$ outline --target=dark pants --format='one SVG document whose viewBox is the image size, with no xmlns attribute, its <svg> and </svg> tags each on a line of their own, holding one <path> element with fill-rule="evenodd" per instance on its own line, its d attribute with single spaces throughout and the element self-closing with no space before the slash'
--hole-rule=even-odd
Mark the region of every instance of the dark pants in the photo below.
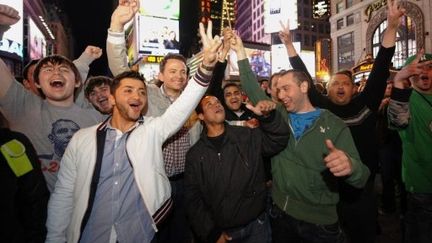
<svg viewBox="0 0 432 243">
<path fill-rule="evenodd" d="M 363 190 L 349 189 L 345 188 L 340 194 L 341 198 L 338 204 L 338 215 L 341 226 L 346 235 L 349 243 L 373 243 L 375 242 L 377 226 L 377 210 L 376 195 L 374 191 L 374 176 L 371 176 Z"/>
<path fill-rule="evenodd" d="M 405 217 L 405 243 L 432 243 L 432 194 L 408 193 L 408 204 L 407 211 Z"/>
<path fill-rule="evenodd" d="M 343 233 L 338 223 L 333 224 L 329 225 L 321 225 L 309 223 L 301 220 L 296 219 L 290 216 L 284 212 L 275 205 L 274 204 L 271 213 L 271 220 L 272 234 L 273 242 L 278 243 L 284 243 L 288 242 L 299 243 L 341 243 L 345 242 L 345 238 Z"/>
<path fill-rule="evenodd" d="M 156 242 L 159 243 L 188 243 L 192 242 L 192 232 L 189 224 L 186 218 L 186 215 L 184 201 L 184 182 L 183 178 L 177 178 L 174 180 L 170 180 L 171 188 L 172 190 L 173 208 L 171 213 L 163 224 L 159 227 L 159 231 L 156 235 Z"/>
<path fill-rule="evenodd" d="M 384 212 L 392 212 L 396 210 L 396 200 L 395 185 L 400 189 L 400 204 L 401 212 L 404 213 L 406 209 L 406 195 L 404 186 L 402 182 L 401 174 L 402 162 L 402 154 L 401 149 L 399 144 L 393 143 L 387 143 L 382 146 L 379 151 L 379 155 L 381 167 L 382 191 L 382 208 Z"/>
<path fill-rule="evenodd" d="M 243 227 L 227 230 L 225 231 L 227 235 L 231 237 L 230 243 L 271 243 L 271 232 L 269 219 L 268 215 L 264 212 L 255 220 Z"/>
</svg>

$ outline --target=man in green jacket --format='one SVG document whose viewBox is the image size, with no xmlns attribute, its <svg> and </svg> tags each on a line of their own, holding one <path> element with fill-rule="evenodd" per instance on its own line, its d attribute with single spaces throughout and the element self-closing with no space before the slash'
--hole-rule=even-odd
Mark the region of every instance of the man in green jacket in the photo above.
<svg viewBox="0 0 432 243">
<path fill-rule="evenodd" d="M 277 94 L 281 103 L 277 109 L 290 127 L 291 138 L 286 148 L 272 159 L 272 173 L 273 179 L 272 196 L 274 204 L 272 211 L 273 215 L 272 222 L 273 238 L 274 242 L 344 242 L 344 236 L 339 226 L 336 210 L 336 205 L 339 199 L 338 186 L 339 181 L 344 181 L 353 186 L 360 188 L 364 186 L 370 173 L 367 167 L 361 162 L 350 132 L 343 121 L 327 110 L 313 107 L 308 97 L 308 78 L 302 71 L 290 70 L 281 73 L 277 83 Z M 242 87 L 253 103 L 263 99 L 269 99 L 259 86 L 255 76 L 252 72 L 240 38 L 236 36 L 232 39 L 231 46 L 237 53 Z"/>
</svg>

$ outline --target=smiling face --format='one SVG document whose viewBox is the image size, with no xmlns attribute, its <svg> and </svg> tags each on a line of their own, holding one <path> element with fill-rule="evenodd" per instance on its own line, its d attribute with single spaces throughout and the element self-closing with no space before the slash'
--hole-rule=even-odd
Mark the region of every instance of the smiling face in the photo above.
<svg viewBox="0 0 432 243">
<path fill-rule="evenodd" d="M 329 99 L 335 104 L 340 105 L 345 105 L 349 103 L 351 101 L 352 97 L 355 93 L 355 86 L 352 81 L 347 75 L 341 74 L 335 74 L 332 78 L 328 86 L 327 90 Z"/>
<path fill-rule="evenodd" d="M 204 123 L 208 125 L 213 124 L 220 124 L 224 122 L 225 118 L 225 112 L 224 108 L 218 99 L 214 96 L 205 96 L 198 105 L 201 107 L 202 112 L 198 113 L 198 116 L 200 120 L 204 121 Z"/>
<path fill-rule="evenodd" d="M 284 106 L 288 112 L 294 112 L 292 113 L 302 112 L 306 111 L 309 102 L 307 94 L 308 89 L 308 85 L 306 79 L 303 81 L 298 80 L 293 73 L 294 72 L 290 72 L 280 76 L 276 85 L 278 98 Z"/>
<path fill-rule="evenodd" d="M 117 88 L 115 89 L 114 94 L 110 95 L 110 102 L 113 107 L 113 118 L 120 121 L 125 124 L 131 124 L 136 122 L 145 110 L 147 106 L 147 91 L 144 82 L 140 80 L 133 78 L 126 77 L 121 80 Z"/>
<path fill-rule="evenodd" d="M 235 85 L 227 84 L 229 85 L 224 88 L 224 95 L 225 103 L 228 109 L 234 111 L 239 111 L 241 107 L 242 103 L 242 95 L 240 89 L 237 85 Z"/>
<path fill-rule="evenodd" d="M 56 64 L 49 62 L 41 65 L 38 75 L 38 80 L 37 87 L 41 89 L 47 100 L 48 101 L 59 105 L 64 104 L 69 104 L 73 103 L 74 95 L 74 90 L 79 87 L 80 83 L 76 78 L 75 74 L 71 67 L 65 63 L 60 63 Z"/>
<path fill-rule="evenodd" d="M 102 85 L 96 86 L 92 89 L 88 95 L 88 98 L 90 102 L 97 110 L 103 114 L 110 114 L 112 110 L 112 105 L 109 101 L 110 92 L 110 88 L 108 84 L 103 83 Z"/>
<path fill-rule="evenodd" d="M 164 87 L 168 93 L 175 93 L 179 94 L 185 87 L 187 83 L 187 69 L 186 65 L 182 60 L 172 58 L 167 60 L 165 64 L 158 77 L 160 81 L 164 82 Z"/>
</svg>

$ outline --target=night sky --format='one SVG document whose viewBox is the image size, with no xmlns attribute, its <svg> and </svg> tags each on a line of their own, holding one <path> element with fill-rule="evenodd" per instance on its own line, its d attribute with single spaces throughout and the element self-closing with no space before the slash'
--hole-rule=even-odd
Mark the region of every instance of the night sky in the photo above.
<svg viewBox="0 0 432 243">
<path fill-rule="evenodd" d="M 61 7 L 67 15 L 74 39 L 74 58 L 76 58 L 80 55 L 87 45 L 94 45 L 100 47 L 104 50 L 104 55 L 93 63 L 90 70 L 90 75 L 107 75 L 109 72 L 105 49 L 106 44 L 107 30 L 109 27 L 110 21 L 110 17 L 113 11 L 114 6 L 113 1 L 117 5 L 117 0 L 64 0 Z"/>
<path fill-rule="evenodd" d="M 74 49 L 75 53 L 74 58 L 76 58 L 80 55 L 87 45 L 95 45 L 100 47 L 104 50 L 104 54 L 100 59 L 95 61 L 91 66 L 90 75 L 105 75 L 110 74 L 106 57 L 105 49 L 106 45 L 107 30 L 109 27 L 111 15 L 118 3 L 118 0 L 57 0 L 69 20 L 75 42 Z M 180 31 L 180 53 L 188 57 L 197 50 L 191 50 L 194 43 L 198 41 L 197 37 L 198 19 L 198 0 L 180 0 L 180 21 L 179 25 Z M 191 28 L 192 25 L 196 27 Z"/>
</svg>

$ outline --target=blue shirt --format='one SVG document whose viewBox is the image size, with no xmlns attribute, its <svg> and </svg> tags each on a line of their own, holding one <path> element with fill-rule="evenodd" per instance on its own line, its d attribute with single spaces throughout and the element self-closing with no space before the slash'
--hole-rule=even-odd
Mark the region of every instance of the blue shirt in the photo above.
<svg viewBox="0 0 432 243">
<path fill-rule="evenodd" d="M 321 111 L 320 109 L 314 109 L 316 110 L 304 113 L 289 113 L 290 123 L 295 139 L 298 140 L 304 133 L 308 128 L 310 128 L 315 121 L 320 115 Z"/>
<path fill-rule="evenodd" d="M 111 231 L 115 229 L 116 241 L 124 243 L 132 242 L 149 242 L 153 239 L 155 232 L 152 226 L 152 219 L 146 207 L 136 184 L 133 173 L 133 169 L 128 158 L 126 150 L 126 144 L 127 138 L 132 128 L 125 134 L 108 124 L 103 157 L 99 181 L 91 214 L 82 235 L 80 242 L 85 243 L 101 242 L 105 243 L 110 241 Z"/>
</svg>

